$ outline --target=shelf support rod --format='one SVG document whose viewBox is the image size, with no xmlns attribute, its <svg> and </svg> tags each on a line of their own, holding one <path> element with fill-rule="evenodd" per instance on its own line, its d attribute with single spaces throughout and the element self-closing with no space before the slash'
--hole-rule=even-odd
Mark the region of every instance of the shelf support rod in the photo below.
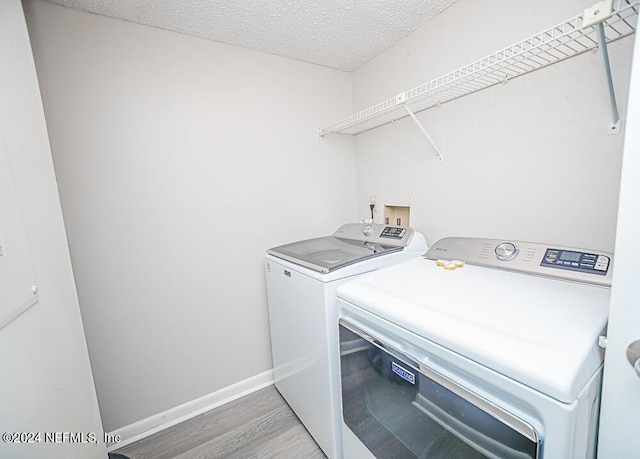
<svg viewBox="0 0 640 459">
<path fill-rule="evenodd" d="M 438 161 L 442 161 L 443 157 L 438 147 L 429 135 L 425 129 L 417 118 L 414 113 L 408 105 L 404 103 L 404 107 L 415 123 L 431 145 L 434 149 L 437 155 Z"/>
<path fill-rule="evenodd" d="M 609 134 L 618 134 L 620 131 L 620 120 L 613 83 L 607 46 L 603 23 L 601 22 L 596 25 L 600 49 L 602 54 L 610 99 L 612 115 L 613 120 L 612 121 L 609 128 Z"/>
</svg>

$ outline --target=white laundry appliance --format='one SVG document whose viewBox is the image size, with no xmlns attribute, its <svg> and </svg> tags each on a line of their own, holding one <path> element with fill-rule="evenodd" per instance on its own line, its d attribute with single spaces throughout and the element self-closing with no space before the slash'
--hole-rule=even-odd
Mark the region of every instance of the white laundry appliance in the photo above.
<svg viewBox="0 0 640 459">
<path fill-rule="evenodd" d="M 268 250 L 265 256 L 265 263 L 275 386 L 325 453 L 331 459 L 342 458 L 339 372 L 337 312 L 335 304 L 335 291 L 337 286 L 361 274 L 423 255 L 428 248 L 423 235 L 409 228 L 375 224 L 345 224 L 332 235 L 288 244 Z"/>
<path fill-rule="evenodd" d="M 466 238 L 446 238 L 433 245 L 423 257 L 368 274 L 337 288 L 339 320 L 344 459 L 381 458 L 593 458 L 595 454 L 603 352 L 597 343 L 607 324 L 613 256 L 609 253 L 541 244 Z"/>
</svg>

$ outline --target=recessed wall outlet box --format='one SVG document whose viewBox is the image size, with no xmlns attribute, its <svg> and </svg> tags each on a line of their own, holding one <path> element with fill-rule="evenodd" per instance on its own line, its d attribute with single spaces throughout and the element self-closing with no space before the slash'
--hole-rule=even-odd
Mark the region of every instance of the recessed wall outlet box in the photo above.
<svg viewBox="0 0 640 459">
<path fill-rule="evenodd" d="M 384 206 L 384 223 L 387 224 L 396 226 L 409 227 L 410 225 L 410 206 L 384 205 Z"/>
<path fill-rule="evenodd" d="M 607 19 L 611 16 L 613 9 L 612 4 L 614 0 L 606 0 L 599 2 L 590 7 L 585 9 L 583 15 L 583 27 L 587 27 L 595 24 L 600 23 Z"/>
</svg>

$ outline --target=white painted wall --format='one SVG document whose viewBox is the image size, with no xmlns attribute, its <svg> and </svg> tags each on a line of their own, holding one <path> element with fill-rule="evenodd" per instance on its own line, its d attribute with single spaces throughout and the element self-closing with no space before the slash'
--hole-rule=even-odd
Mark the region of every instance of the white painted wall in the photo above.
<svg viewBox="0 0 640 459">
<path fill-rule="evenodd" d="M 342 224 L 356 219 L 354 146 L 352 138 L 316 139 L 316 128 L 352 110 L 350 74 L 213 42 L 88 14 L 36 0 L 26 2 L 27 17 L 40 81 L 88 343 L 105 430 L 112 431 L 271 369 L 268 317 L 262 262 L 266 248 L 295 240 L 329 234 Z"/>
<path fill-rule="evenodd" d="M 359 214 L 366 215 L 370 195 L 377 196 L 378 206 L 377 221 L 382 221 L 384 204 L 411 205 L 411 225 L 425 233 L 430 244 L 445 236 L 489 237 L 545 242 L 613 251 L 614 245 L 623 135 L 608 135 L 607 130 L 611 117 L 601 55 L 589 53 L 514 80 L 510 82 L 421 113 L 418 117 L 442 151 L 445 159 L 439 164 L 431 147 L 409 118 L 356 136 L 356 162 Z M 535 3 L 492 0 L 480 2 L 460 0 L 428 24 L 353 73 L 354 110 L 360 110 L 474 61 L 574 16 L 592 4 L 594 0 L 544 1 Z M 612 44 L 609 48 L 619 108 L 624 122 L 633 36 Z"/>
<path fill-rule="evenodd" d="M 20 0 L 3 0 L 0 4 L 0 146 L 8 160 L 31 257 L 31 263 L 39 290 L 39 302 L 0 330 L 0 432 L 31 432 L 40 434 L 40 443 L 20 444 L 0 442 L 0 458 L 105 458 L 106 454 L 98 407 L 64 231 L 62 216 L 34 63 Z M 46 432 L 94 433 L 98 444 L 52 443 L 46 441 Z M 6 246 L 7 253 L 11 253 L 11 246 Z"/>
</svg>

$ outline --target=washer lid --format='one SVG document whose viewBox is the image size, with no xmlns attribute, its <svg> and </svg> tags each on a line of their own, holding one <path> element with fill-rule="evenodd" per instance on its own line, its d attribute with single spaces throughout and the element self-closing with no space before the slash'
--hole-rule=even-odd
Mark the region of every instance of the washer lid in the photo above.
<svg viewBox="0 0 640 459">
<path fill-rule="evenodd" d="M 328 236 L 291 243 L 267 250 L 267 253 L 277 257 L 322 273 L 327 273 L 354 263 L 385 254 L 401 251 L 404 247 L 386 245 L 370 241 L 361 241 Z"/>
<path fill-rule="evenodd" d="M 603 363 L 603 353 L 597 343 L 607 324 L 610 292 L 608 288 L 469 265 L 453 270 L 445 270 L 432 260 L 419 258 L 364 275 L 339 287 L 337 291 L 338 297 L 551 397 L 570 404 Z"/>
<path fill-rule="evenodd" d="M 350 223 L 342 226 L 331 236 L 299 241 L 280 246 L 267 250 L 268 254 L 325 274 L 358 262 L 382 255 L 401 251 L 405 249 L 415 251 L 427 251 L 427 246 L 424 237 L 410 228 L 399 227 L 372 223 Z"/>
</svg>

